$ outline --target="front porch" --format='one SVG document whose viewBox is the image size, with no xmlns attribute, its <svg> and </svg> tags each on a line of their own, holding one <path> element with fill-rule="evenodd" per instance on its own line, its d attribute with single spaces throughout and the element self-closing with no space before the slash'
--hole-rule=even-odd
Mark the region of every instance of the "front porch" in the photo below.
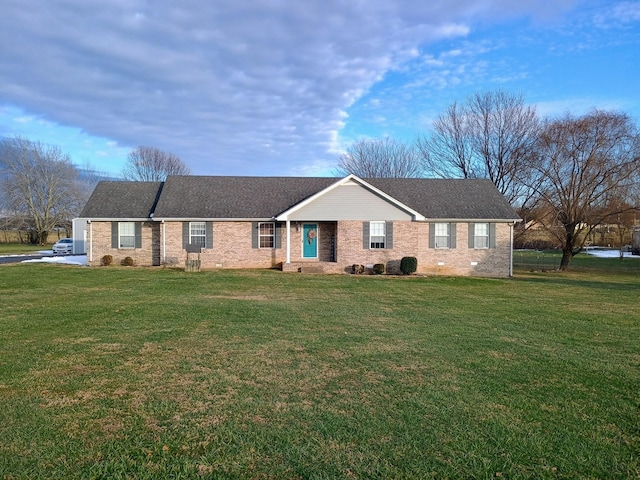
<svg viewBox="0 0 640 480">
<path fill-rule="evenodd" d="M 286 225 L 286 236 L 284 240 L 286 243 L 286 250 L 285 265 L 296 265 L 302 263 L 306 264 L 329 263 L 337 262 L 337 222 L 325 222 L 302 221 L 290 222 L 288 221 Z M 282 269 L 286 271 L 289 271 L 288 267 Z M 293 269 L 295 272 L 299 266 Z"/>
<path fill-rule="evenodd" d="M 313 222 L 297 221 L 291 223 L 286 231 L 291 235 L 288 241 L 289 252 L 288 256 L 289 262 L 282 262 L 282 272 L 318 273 L 329 274 L 345 273 L 344 266 L 337 263 L 337 222 L 332 221 Z"/>
</svg>

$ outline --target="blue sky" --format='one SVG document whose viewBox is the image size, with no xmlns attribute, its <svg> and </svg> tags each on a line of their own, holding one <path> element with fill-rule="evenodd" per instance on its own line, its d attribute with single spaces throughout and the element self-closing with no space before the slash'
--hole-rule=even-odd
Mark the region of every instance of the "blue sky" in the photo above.
<svg viewBox="0 0 640 480">
<path fill-rule="evenodd" d="M 410 0 L 308 0 L 304 2 L 264 0 L 202 1 L 92 0 L 4 0 L 0 20 L 0 137 L 17 135 L 62 147 L 77 165 L 118 176 L 131 148 L 145 144 L 179 155 L 196 175 L 331 175 L 344 146 L 361 137 L 391 137 L 408 141 L 428 130 L 432 121 L 454 101 L 461 102 L 472 93 L 500 89 L 521 95 L 544 116 L 585 113 L 593 108 L 623 110 L 640 122 L 640 1 L 590 0 L 455 0 L 427 2 Z"/>
</svg>

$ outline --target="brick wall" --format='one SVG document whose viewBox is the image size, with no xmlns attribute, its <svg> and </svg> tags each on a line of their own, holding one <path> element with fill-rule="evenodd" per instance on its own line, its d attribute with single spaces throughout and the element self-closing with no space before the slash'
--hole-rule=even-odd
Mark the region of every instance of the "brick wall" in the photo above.
<svg viewBox="0 0 640 480">
<path fill-rule="evenodd" d="M 504 277 L 510 274 L 510 224 L 496 224 L 496 249 L 468 249 L 468 223 L 457 223 L 457 244 L 455 249 L 429 249 L 429 223 L 397 221 L 393 224 L 393 249 L 363 249 L 363 221 L 318 222 L 318 258 L 314 260 L 302 259 L 302 224 L 291 223 L 291 262 L 329 262 L 331 257 L 331 240 L 333 235 L 336 261 L 328 271 L 345 273 L 352 264 L 371 265 L 382 262 L 390 273 L 398 273 L 401 257 L 414 255 L 418 260 L 418 273 L 434 275 L 464 275 Z M 113 256 L 115 265 L 129 255 L 137 266 L 162 265 L 165 250 L 167 266 L 185 266 L 187 254 L 182 245 L 182 222 L 144 222 L 142 228 L 142 249 L 111 249 L 111 222 L 94 222 L 89 225 L 91 239 L 88 251 L 88 264 L 99 265 L 103 256 L 108 254 Z M 262 249 L 252 248 L 252 222 L 215 222 L 213 229 L 213 249 L 203 249 L 199 256 L 202 269 L 221 268 L 276 268 L 286 261 L 286 238 L 284 224 L 281 230 L 281 249 Z M 196 258 L 198 254 L 189 254 L 191 258 Z"/>
<path fill-rule="evenodd" d="M 429 223 L 396 221 L 393 225 L 393 249 L 378 249 L 363 250 L 363 227 L 361 221 L 338 222 L 337 233 L 337 262 L 346 266 L 355 264 L 370 265 L 378 263 L 384 263 L 388 272 L 393 273 L 399 272 L 400 259 L 405 256 L 415 256 L 418 261 L 418 273 L 437 275 L 451 275 L 505 277 L 510 275 L 510 224 L 496 224 L 496 248 L 488 249 L 468 249 L 468 223 L 458 223 L 456 249 L 437 249 L 429 248 Z"/>
<path fill-rule="evenodd" d="M 456 232 L 456 249 L 430 249 L 428 239 L 428 224 L 420 225 L 424 230 L 423 238 L 418 249 L 418 273 L 440 275 L 475 276 L 506 277 L 510 275 L 510 224 L 496 224 L 496 248 L 488 249 L 468 249 L 468 223 L 457 223 Z"/>
<path fill-rule="evenodd" d="M 111 247 L 111 230 L 112 226 L 111 222 L 93 222 L 87 225 L 88 232 L 87 247 L 87 263 L 93 266 L 101 264 L 102 258 L 106 255 L 111 255 L 113 258 L 113 265 L 119 265 L 126 257 L 130 257 L 134 260 L 134 265 L 145 266 L 160 265 L 159 244 L 159 231 L 160 225 L 156 222 L 143 222 L 141 231 L 142 237 L 141 248 L 115 249 Z"/>
<path fill-rule="evenodd" d="M 252 248 L 252 222 L 215 222 L 213 228 L 213 249 L 203 249 L 200 254 L 201 268 L 205 269 L 212 268 L 269 268 L 278 267 L 285 259 L 286 252 L 283 232 L 282 235 L 282 248 L 276 249 L 266 249 Z M 171 263 L 181 266 L 185 264 L 187 255 L 182 246 L 182 222 L 166 222 L 166 243 L 167 259 L 171 258 Z M 190 258 L 196 258 L 198 254 L 190 254 Z"/>
</svg>

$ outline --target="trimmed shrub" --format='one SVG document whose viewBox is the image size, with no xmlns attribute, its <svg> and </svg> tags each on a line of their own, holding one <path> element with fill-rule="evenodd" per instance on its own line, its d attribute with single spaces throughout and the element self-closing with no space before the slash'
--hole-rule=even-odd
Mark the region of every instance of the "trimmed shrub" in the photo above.
<svg viewBox="0 0 640 480">
<path fill-rule="evenodd" d="M 122 265 L 127 266 L 132 266 L 134 265 L 134 261 L 133 260 L 129 255 L 122 260 Z"/>
<path fill-rule="evenodd" d="M 374 264 L 373 269 L 373 273 L 377 275 L 384 274 L 385 272 L 385 265 L 381 263 L 377 263 L 379 264 Z"/>
<path fill-rule="evenodd" d="M 400 264 L 400 270 L 404 275 L 408 275 L 416 272 L 417 268 L 417 257 L 402 257 Z"/>
<path fill-rule="evenodd" d="M 113 256 L 111 255 L 104 255 L 101 259 L 101 264 L 104 266 L 108 266 L 112 264 L 113 262 Z"/>
<path fill-rule="evenodd" d="M 365 269 L 364 265 L 363 265 L 356 264 L 352 265 L 352 273 L 355 274 L 360 274 L 364 273 Z"/>
</svg>

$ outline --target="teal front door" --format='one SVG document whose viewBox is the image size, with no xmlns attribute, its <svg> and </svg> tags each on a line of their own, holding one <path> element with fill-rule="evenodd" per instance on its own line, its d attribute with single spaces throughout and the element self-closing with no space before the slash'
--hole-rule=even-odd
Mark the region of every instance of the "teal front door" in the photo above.
<svg viewBox="0 0 640 480">
<path fill-rule="evenodd" d="M 303 246 L 303 258 L 318 258 L 318 250 L 317 246 L 318 238 L 318 228 L 317 224 L 303 224 L 302 236 Z"/>
</svg>

